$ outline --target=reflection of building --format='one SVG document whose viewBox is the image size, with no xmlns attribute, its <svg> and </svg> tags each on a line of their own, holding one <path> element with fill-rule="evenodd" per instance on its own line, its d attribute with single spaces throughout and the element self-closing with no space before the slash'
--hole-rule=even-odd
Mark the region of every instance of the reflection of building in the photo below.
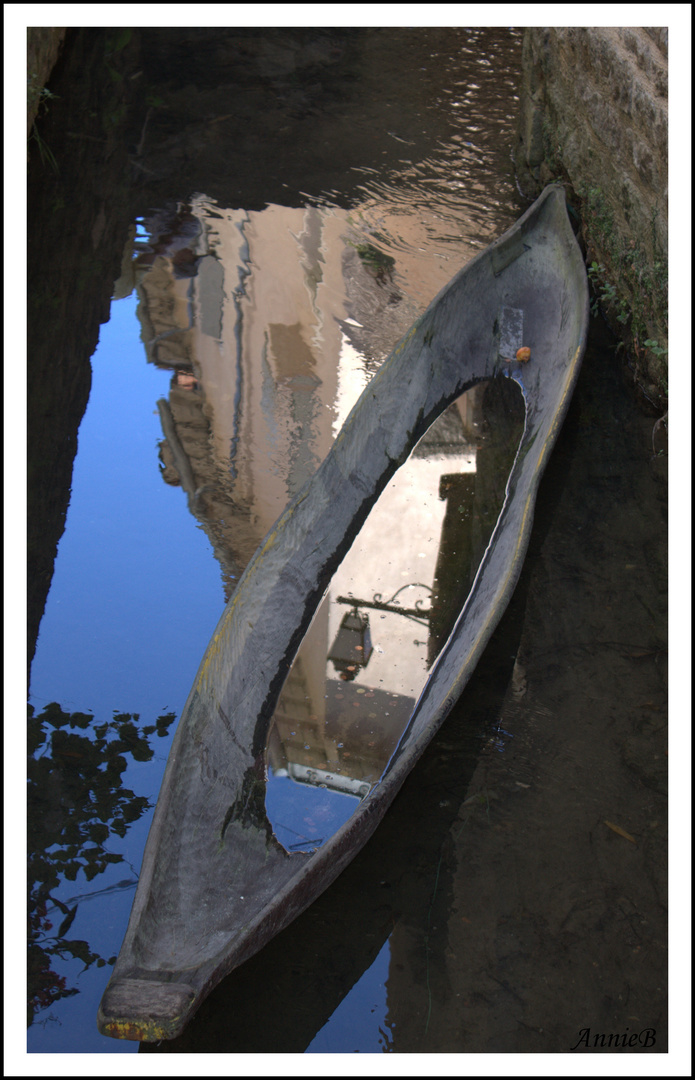
<svg viewBox="0 0 695 1080">
<path fill-rule="evenodd" d="M 136 260 L 141 321 L 148 360 L 175 373 L 166 409 L 159 407 L 165 422 L 165 440 L 161 447 L 164 480 L 186 487 L 191 510 L 201 521 L 224 568 L 228 594 L 232 583 L 280 512 L 313 473 L 332 444 L 341 356 L 345 349 L 346 291 L 343 260 L 346 214 L 336 211 L 270 206 L 258 213 L 220 209 L 197 196 L 189 206 L 147 222 L 151 237 Z M 352 388 L 353 401 L 361 385 Z"/>
<path fill-rule="evenodd" d="M 395 263 L 395 273 L 374 271 L 371 244 L 362 244 L 351 215 L 336 208 L 289 208 L 271 205 L 259 213 L 221 208 L 203 196 L 194 196 L 189 204 L 158 212 L 145 221 L 147 240 L 135 238 L 136 256 L 117 285 L 121 293 L 137 283 L 142 334 L 149 361 L 172 371 L 173 380 L 166 407 L 160 406 L 165 438 L 160 447 L 164 481 L 184 486 L 191 511 L 199 519 L 222 566 L 227 596 L 258 544 L 288 502 L 299 491 L 326 454 L 338 428 L 372 372 L 420 312 L 401 287 L 421 282 L 419 244 L 408 245 L 408 231 L 417 225 L 399 218 L 399 233 L 405 245 Z M 432 294 L 446 281 L 450 270 L 440 265 L 430 269 Z"/>
</svg>

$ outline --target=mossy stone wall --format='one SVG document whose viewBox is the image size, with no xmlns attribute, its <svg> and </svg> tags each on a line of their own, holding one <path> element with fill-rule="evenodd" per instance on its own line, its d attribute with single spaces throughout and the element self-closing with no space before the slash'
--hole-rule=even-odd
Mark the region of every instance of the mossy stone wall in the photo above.
<svg viewBox="0 0 695 1080">
<path fill-rule="evenodd" d="M 577 198 L 572 200 L 581 218 L 589 273 L 596 299 L 624 343 L 638 383 L 659 408 L 664 406 L 667 392 L 667 260 L 668 128 L 667 67 L 668 33 L 666 28 L 562 28 L 526 28 L 523 46 L 523 69 L 515 163 L 521 189 L 534 197 L 550 179 L 563 179 Z"/>
</svg>

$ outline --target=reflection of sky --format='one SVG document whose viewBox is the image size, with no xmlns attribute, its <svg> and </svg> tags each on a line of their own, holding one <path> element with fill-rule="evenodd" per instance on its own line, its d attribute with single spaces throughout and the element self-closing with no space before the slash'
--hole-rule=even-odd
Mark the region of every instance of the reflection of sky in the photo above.
<svg viewBox="0 0 695 1080">
<path fill-rule="evenodd" d="M 360 800 L 354 796 L 325 788 L 297 782 L 288 776 L 273 776 L 273 782 L 267 785 L 266 808 L 277 838 L 288 851 L 314 850 L 337 831 L 352 815 Z"/>
<path fill-rule="evenodd" d="M 218 566 L 206 537 L 189 512 L 184 492 L 165 484 L 158 473 L 157 446 L 162 437 L 155 401 L 167 393 L 171 375 L 147 364 L 133 297 L 115 302 L 92 361 L 93 377 L 90 398 L 79 432 L 79 450 L 74 467 L 71 500 L 32 668 L 31 701 L 37 711 L 53 700 L 69 711 L 93 711 L 97 722 L 110 719 L 114 711 L 140 713 L 141 724 L 152 724 L 158 715 L 171 710 L 179 717 L 200 661 L 224 604 Z M 81 963 L 75 960 L 52 966 L 81 992 L 41 1012 L 27 1034 L 31 1052 L 136 1052 L 138 1044 L 104 1038 L 96 1030 L 96 1008 L 112 968 L 108 966 L 80 973 Z M 91 949 L 106 959 L 119 951 L 133 897 L 132 887 L 81 901 L 67 938 L 87 940 Z M 52 893 L 64 902 L 86 893 L 98 892 L 138 873 L 152 812 L 131 826 L 125 838 L 108 839 L 106 849 L 123 853 L 125 859 L 87 883 L 81 874 Z M 156 757 L 149 763 L 129 762 L 122 785 L 155 802 L 175 724 L 168 738 L 149 738 Z M 55 932 L 62 916 L 57 912 L 52 920 Z"/>
<path fill-rule="evenodd" d="M 393 1037 L 386 1024 L 387 1008 L 387 986 L 390 958 L 390 940 L 387 939 L 373 963 L 363 974 L 307 1048 L 307 1053 L 381 1053 L 392 1049 Z"/>
<path fill-rule="evenodd" d="M 181 710 L 207 642 L 224 603 L 216 560 L 198 557 L 211 547 L 191 516 L 183 492 L 162 482 L 157 461 L 157 443 L 163 438 L 155 402 L 167 393 L 171 375 L 146 364 L 135 313 L 135 296 L 115 302 L 93 359 L 93 380 L 89 404 L 80 429 L 66 529 L 61 540 L 52 585 L 41 626 L 31 680 L 32 701 L 39 707 L 54 699 L 68 709 L 138 711 L 151 722 L 160 712 Z"/>
</svg>

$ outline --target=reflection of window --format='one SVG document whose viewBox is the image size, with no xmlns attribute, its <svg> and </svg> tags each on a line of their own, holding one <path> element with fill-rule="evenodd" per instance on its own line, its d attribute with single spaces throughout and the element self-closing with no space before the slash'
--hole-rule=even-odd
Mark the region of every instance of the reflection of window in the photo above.
<svg viewBox="0 0 695 1080">
<path fill-rule="evenodd" d="M 180 370 L 175 373 L 175 384 L 182 389 L 187 390 L 195 390 L 198 386 L 198 379 L 190 372 Z"/>
<path fill-rule="evenodd" d="M 315 360 L 311 350 L 302 337 L 302 328 L 300 324 L 287 325 L 279 323 L 271 323 L 268 327 L 270 354 L 278 382 L 289 385 L 294 389 L 311 390 L 321 382 L 315 372 Z"/>
<path fill-rule="evenodd" d="M 200 326 L 202 333 L 218 341 L 222 339 L 222 317 L 224 297 L 224 271 L 222 263 L 212 255 L 207 255 L 200 260 L 198 267 L 197 291 L 200 310 Z"/>
</svg>

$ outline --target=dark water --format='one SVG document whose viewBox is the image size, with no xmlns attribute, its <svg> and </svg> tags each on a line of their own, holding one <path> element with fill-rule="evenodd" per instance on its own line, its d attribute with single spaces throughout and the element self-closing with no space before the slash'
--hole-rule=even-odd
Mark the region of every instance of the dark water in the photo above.
<svg viewBox="0 0 695 1080">
<path fill-rule="evenodd" d="M 133 1052 L 139 1048 L 97 1034 L 95 1013 L 126 925 L 144 844 L 174 725 L 222 607 L 265 531 L 321 461 L 354 400 L 401 334 L 461 265 L 510 225 L 520 212 L 510 162 L 521 46 L 518 30 L 434 30 L 407 31 L 150 31 L 109 57 L 140 47 L 132 85 L 148 85 L 127 143 L 132 180 L 108 317 L 92 360 L 93 382 L 73 473 L 70 505 L 31 670 L 30 777 L 30 1052 Z M 567 1052 L 576 1029 L 599 1023 L 665 1028 L 664 955 L 665 475 L 650 438 L 654 421 L 637 410 L 597 323 L 569 416 L 540 494 L 532 548 L 514 600 L 465 694 L 366 849 L 309 911 L 215 990 L 181 1038 L 144 1052 Z M 358 694 L 394 692 L 365 680 L 358 677 L 331 681 L 336 711 L 321 736 L 324 755 L 289 753 L 292 726 L 268 745 L 269 764 L 284 783 L 339 775 L 368 783 L 381 733 L 356 731 L 359 770 L 344 755 L 335 720 Z M 430 471 L 410 499 L 433 498 L 425 513 L 492 516 L 506 469 L 483 469 L 474 409 L 459 453 L 470 464 L 450 470 L 430 452 L 418 462 Z M 449 563 L 416 573 L 422 545 L 415 544 L 412 561 L 383 583 L 363 555 L 335 594 L 372 599 L 424 581 L 430 592 L 452 596 Z M 605 985 L 573 952 L 588 933 Z M 429 629 L 413 624 L 409 639 L 427 669 Z M 576 978 L 577 1015 L 558 1009 L 556 998 Z M 330 642 L 351 604 L 327 617 Z M 566 776 L 591 778 L 576 799 Z M 466 533 L 471 552 L 485 542 L 476 531 Z M 478 477 L 478 504 L 465 477 Z M 602 824 L 620 825 L 633 842 Z"/>
</svg>

